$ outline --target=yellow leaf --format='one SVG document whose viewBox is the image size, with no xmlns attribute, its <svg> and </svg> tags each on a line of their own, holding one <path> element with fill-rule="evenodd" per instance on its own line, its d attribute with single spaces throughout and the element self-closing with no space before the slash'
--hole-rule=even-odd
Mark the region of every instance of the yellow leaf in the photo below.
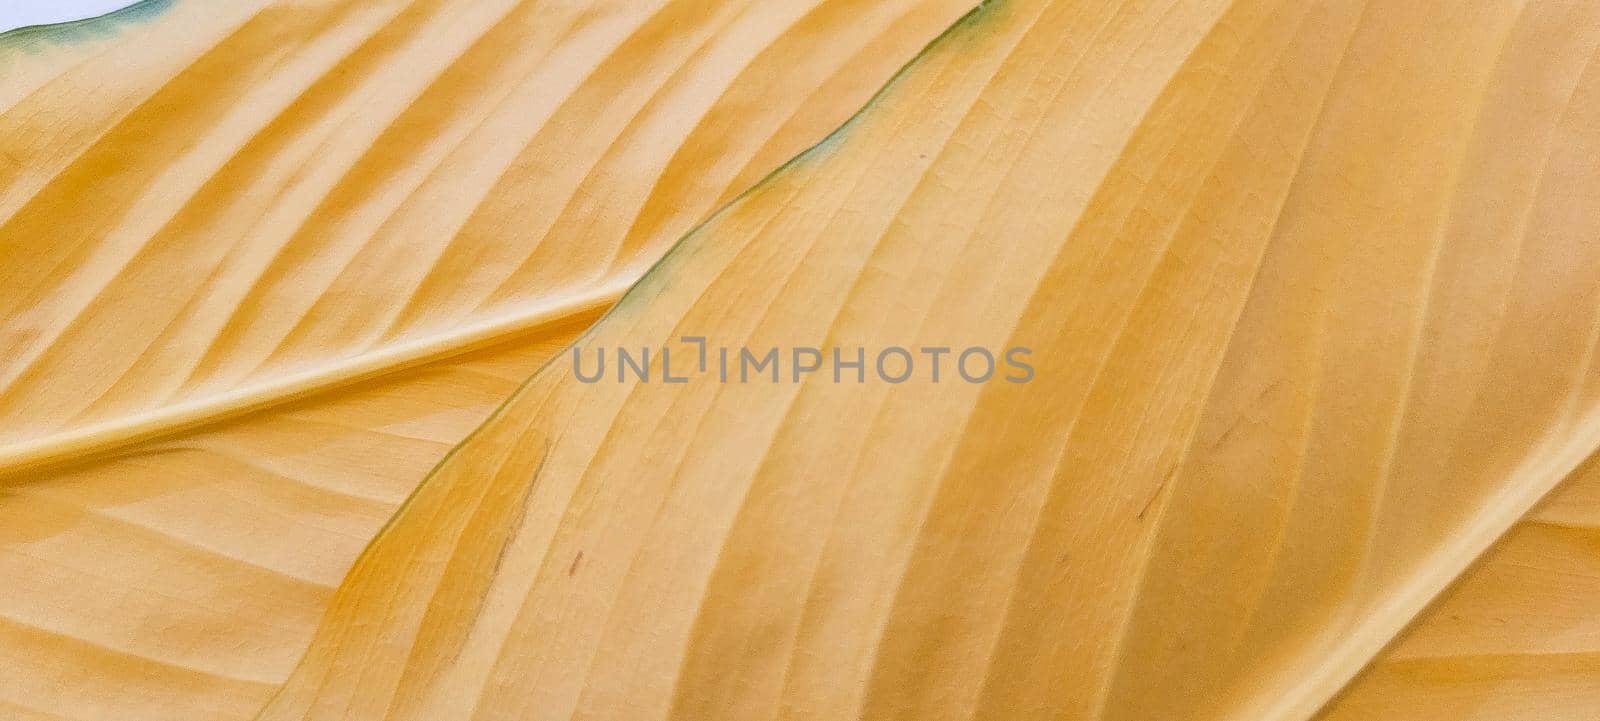
<svg viewBox="0 0 1600 721">
<path fill-rule="evenodd" d="M 1600 444 L 1593 354 L 1600 317 L 1595 172 L 1600 87 L 1592 4 L 1231 0 L 1016 2 L 989 3 L 911 65 L 861 116 L 687 237 L 573 351 L 576 361 L 623 349 L 656 349 L 653 380 L 584 379 L 565 359 L 542 370 L 431 475 L 348 575 L 304 660 L 261 719 L 1002 719 L 1305 719 L 1313 716 L 1457 577 Z M 1029 383 L 870 379 L 720 380 L 713 371 L 666 384 L 662 349 L 695 353 L 685 335 L 734 349 L 1031 348 Z"/>
<path fill-rule="evenodd" d="M 1600 597 L 1600 476 L 1592 460 L 1515 528 L 1359 677 L 1330 707 L 1322 721 L 1350 721 L 1393 718 L 1396 709 L 1405 709 L 1406 718 L 1418 721 L 1589 721 L 1600 706 L 1600 619 L 1595 612 L 1595 599 Z"/>
<path fill-rule="evenodd" d="M 164 14 L 111 18 L 107 26 L 39 29 L 0 37 L 0 571 L 12 584 L 0 597 L 0 715 L 51 714 L 87 720 L 248 718 L 292 669 L 346 567 L 428 469 L 707 212 L 846 119 L 913 53 L 968 8 L 967 0 L 821 0 L 802 2 L 517 2 L 510 0 L 255 0 L 175 3 Z"/>
</svg>

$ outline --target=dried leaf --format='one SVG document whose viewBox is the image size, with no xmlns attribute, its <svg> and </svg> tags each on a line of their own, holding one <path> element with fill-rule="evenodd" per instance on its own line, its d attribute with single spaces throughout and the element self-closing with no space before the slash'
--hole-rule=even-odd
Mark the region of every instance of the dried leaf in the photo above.
<svg viewBox="0 0 1600 721">
<path fill-rule="evenodd" d="M 688 238 L 577 346 L 577 359 L 630 347 L 664 349 L 699 335 L 731 348 L 1030 347 L 1037 371 L 1031 383 L 835 382 L 824 373 L 796 382 L 660 382 L 584 382 L 571 364 L 548 366 L 439 468 L 352 570 L 300 668 L 262 719 L 467 719 L 1309 719 L 1442 592 L 1600 444 L 1593 357 L 1600 310 L 1594 156 L 1600 101 L 1593 8 L 1584 2 L 1131 1 L 990 3 L 925 54 L 860 117 Z"/>
<path fill-rule="evenodd" d="M 80 719 L 240 719 L 253 714 L 293 667 L 345 569 L 427 470 L 707 212 L 845 120 L 913 53 L 968 8 L 967 1 L 833 0 L 806 2 L 515 2 L 508 0 L 178 2 L 159 17 L 0 36 L 0 438 L 0 572 L 15 582 L 0 598 L 0 717 L 42 712 Z"/>
</svg>

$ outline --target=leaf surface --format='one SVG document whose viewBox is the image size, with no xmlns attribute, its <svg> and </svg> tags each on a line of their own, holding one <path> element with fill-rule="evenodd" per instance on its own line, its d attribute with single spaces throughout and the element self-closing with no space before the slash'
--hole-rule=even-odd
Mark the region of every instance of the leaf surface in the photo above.
<svg viewBox="0 0 1600 721">
<path fill-rule="evenodd" d="M 1592 460 L 1517 526 L 1336 699 L 1322 718 L 1326 721 L 1347 721 L 1394 718 L 1395 709 L 1406 709 L 1407 718 L 1423 721 L 1504 721 L 1523 719 L 1542 721 L 1587 721 L 1600 706 L 1600 632 L 1597 628 L 1593 602 L 1600 594 L 1600 476 Z"/>
<path fill-rule="evenodd" d="M 0 37 L 0 508 L 0 573 L 15 582 L 0 600 L 0 717 L 31 713 L 87 719 L 239 719 L 253 714 L 293 667 L 346 568 L 419 480 L 526 377 L 599 315 L 673 241 L 719 204 L 845 120 L 913 53 L 968 8 L 967 1 L 821 0 L 814 2 L 514 2 L 499 0 L 284 0 L 276 2 L 177 2 L 158 16 L 94 27 L 44 28 Z"/>
<path fill-rule="evenodd" d="M 692 335 L 732 348 L 1030 347 L 1037 373 L 1030 383 L 839 382 L 823 373 L 795 382 L 582 382 L 567 362 L 548 366 L 434 472 L 348 575 L 301 665 L 262 719 L 470 719 L 1310 719 L 1470 565 L 1498 542 L 1600 444 L 1593 357 L 1600 311 L 1592 163 L 1600 85 L 1589 4 L 1223 0 L 1036 2 L 989 3 L 916 61 L 857 119 L 689 236 L 578 344 L 579 359 L 619 347 L 665 349 Z"/>
</svg>

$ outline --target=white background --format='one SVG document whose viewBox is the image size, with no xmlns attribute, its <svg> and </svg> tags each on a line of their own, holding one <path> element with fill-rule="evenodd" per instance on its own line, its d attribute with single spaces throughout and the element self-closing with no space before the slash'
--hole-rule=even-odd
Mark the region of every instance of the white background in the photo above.
<svg viewBox="0 0 1600 721">
<path fill-rule="evenodd" d="M 93 17 L 135 4 L 138 0 L 0 0 L 0 32 L 6 31 L 25 26 L 56 23 Z"/>
</svg>

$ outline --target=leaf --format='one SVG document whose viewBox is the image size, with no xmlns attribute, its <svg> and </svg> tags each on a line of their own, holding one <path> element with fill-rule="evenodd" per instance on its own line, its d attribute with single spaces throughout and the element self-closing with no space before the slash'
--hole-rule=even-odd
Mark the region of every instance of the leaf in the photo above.
<svg viewBox="0 0 1600 721">
<path fill-rule="evenodd" d="M 1593 360 L 1600 282 L 1594 232 L 1595 26 L 1588 4 L 1129 0 L 1123 3 L 990 2 L 918 59 L 859 117 L 690 235 L 574 348 L 577 361 L 621 348 L 653 350 L 655 381 L 582 380 L 567 361 L 548 366 L 434 471 L 348 575 L 305 658 L 261 719 L 1200 719 L 1308 719 L 1599 444 Z M 683 335 L 730 348 L 1028 347 L 1037 372 L 1029 383 L 833 379 L 662 382 L 662 351 L 694 352 Z"/>
<path fill-rule="evenodd" d="M 0 284 L 0 572 L 15 583 L 0 599 L 0 713 L 119 719 L 247 718 L 289 673 L 348 565 L 427 470 L 708 211 L 844 120 L 913 52 L 968 8 L 965 1 L 846 0 L 770 3 L 321 0 L 310 2 L 177 3 L 165 15 L 99 35 L 6 35 L 0 43 Z"/>
<path fill-rule="evenodd" d="M 1334 702 L 1324 717 L 1328 721 L 1391 718 L 1395 708 L 1407 709 L 1408 718 L 1458 721 L 1528 719 L 1547 721 L 1589 719 L 1600 704 L 1600 667 L 1593 600 L 1600 591 L 1596 528 L 1600 528 L 1600 479 L 1592 460 L 1514 529 Z"/>
</svg>

